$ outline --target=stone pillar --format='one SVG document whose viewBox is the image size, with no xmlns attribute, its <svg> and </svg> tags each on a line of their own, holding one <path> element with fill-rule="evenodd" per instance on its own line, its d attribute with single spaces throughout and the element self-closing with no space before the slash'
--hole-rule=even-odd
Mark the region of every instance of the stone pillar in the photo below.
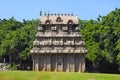
<svg viewBox="0 0 120 80">
<path fill-rule="evenodd" d="M 68 53 L 67 55 L 67 72 L 71 71 L 70 70 L 70 59 L 69 61 L 70 58 Z"/>
<path fill-rule="evenodd" d="M 69 54 L 64 54 L 63 57 L 63 71 L 65 72 L 69 72 Z"/>
<path fill-rule="evenodd" d="M 55 61 L 56 59 L 55 64 L 55 70 L 57 73 L 57 54 L 55 54 Z"/>
<path fill-rule="evenodd" d="M 35 55 L 35 71 L 39 71 L 39 62 L 38 59 L 39 61 L 39 56 L 37 55 Z"/>
<path fill-rule="evenodd" d="M 38 71 L 40 71 L 40 55 L 38 55 Z"/>
<path fill-rule="evenodd" d="M 32 67 L 34 72 L 35 68 L 35 58 L 34 57 L 36 56 L 32 55 L 33 62 L 33 66 Z"/>
<path fill-rule="evenodd" d="M 51 71 L 51 56 L 52 55 L 48 54 L 46 56 L 46 69 L 47 71 Z"/>
<path fill-rule="evenodd" d="M 81 69 L 82 67 L 81 71 L 84 72 L 85 70 L 85 56 L 86 55 L 82 54 L 81 59 Z"/>
<path fill-rule="evenodd" d="M 43 71 L 44 67 L 44 55 L 42 53 L 39 57 L 39 70 L 42 71 Z"/>
<path fill-rule="evenodd" d="M 46 71 L 46 54 L 43 54 L 43 56 L 44 66 L 43 71 Z"/>
<path fill-rule="evenodd" d="M 79 72 L 79 57 L 80 59 L 79 55 L 80 54 L 75 54 L 75 72 Z"/>
<path fill-rule="evenodd" d="M 78 54 L 79 58 L 79 71 L 77 72 L 81 72 L 82 67 L 81 66 L 82 61 L 81 56 L 81 54 Z"/>
<path fill-rule="evenodd" d="M 74 64 L 74 54 L 70 54 L 69 56 L 69 60 L 70 66 L 69 65 L 70 69 L 70 72 L 74 72 L 74 67 L 75 69 Z"/>
<path fill-rule="evenodd" d="M 62 73 L 63 71 L 63 54 L 61 54 L 62 61 L 60 62 L 62 63 L 61 67 Z"/>
<path fill-rule="evenodd" d="M 57 55 L 53 54 L 51 56 L 51 71 L 55 71 L 56 65 L 56 56 Z"/>
<path fill-rule="evenodd" d="M 57 71 L 63 71 L 63 59 L 62 54 L 58 54 L 57 57 Z"/>
</svg>

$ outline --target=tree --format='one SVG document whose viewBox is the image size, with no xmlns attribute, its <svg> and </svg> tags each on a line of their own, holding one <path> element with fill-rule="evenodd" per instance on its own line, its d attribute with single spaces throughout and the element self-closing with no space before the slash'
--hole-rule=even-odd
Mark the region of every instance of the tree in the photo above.
<svg viewBox="0 0 120 80">
<path fill-rule="evenodd" d="M 99 17 L 96 22 L 96 20 L 83 21 L 81 20 L 80 19 L 81 25 L 82 26 L 80 32 L 82 33 L 84 41 L 86 42 L 86 48 L 88 49 L 88 53 L 87 53 L 86 57 L 89 61 L 93 63 L 97 63 L 99 67 L 104 66 L 104 68 L 109 66 L 112 65 L 113 65 L 112 67 L 116 65 L 119 65 L 120 67 L 120 9 L 117 9 L 111 12 L 106 16 L 99 16 Z"/>
</svg>

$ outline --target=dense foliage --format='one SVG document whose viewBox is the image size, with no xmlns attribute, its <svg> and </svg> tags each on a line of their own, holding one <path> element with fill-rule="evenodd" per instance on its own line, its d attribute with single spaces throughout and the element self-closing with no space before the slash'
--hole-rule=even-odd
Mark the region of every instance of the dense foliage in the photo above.
<svg viewBox="0 0 120 80">
<path fill-rule="evenodd" d="M 80 29 L 80 33 L 83 35 L 83 39 L 86 43 L 86 47 L 88 51 L 87 55 L 86 56 L 86 61 L 89 69 L 91 66 L 95 67 L 100 70 L 113 70 L 118 69 L 118 66 L 120 66 L 120 9 L 117 9 L 116 7 L 116 9 L 105 16 L 100 16 L 96 19 L 98 20 L 80 20 L 81 25 Z M 35 37 L 36 31 L 37 33 L 37 29 L 39 22 L 39 20 L 23 20 L 23 22 L 22 22 L 15 20 L 13 17 L 7 20 L 6 19 L 0 20 L 0 56 L 5 57 L 9 56 L 9 61 L 10 63 L 14 56 L 15 60 L 16 61 L 29 59 L 30 55 L 30 50 L 32 47 L 32 43 Z"/>
<path fill-rule="evenodd" d="M 89 61 L 93 63 L 97 66 L 101 68 L 102 66 L 104 69 L 108 69 L 111 70 L 109 69 L 110 67 L 114 68 L 117 64 L 117 66 L 120 65 L 120 9 L 115 8 L 117 9 L 111 12 L 106 16 L 100 16 L 96 19 L 98 20 L 93 20 L 85 21 L 81 20 L 81 30 L 80 32 L 82 33 L 84 41 L 86 42 L 86 47 L 88 51 L 87 55 L 86 56 Z"/>
<path fill-rule="evenodd" d="M 27 58 L 27 56 L 28 58 L 30 53 L 29 53 L 31 46 L 32 48 L 32 43 L 34 39 L 35 34 L 36 34 L 38 22 L 40 21 L 36 20 L 31 20 L 33 21 L 27 20 L 23 20 L 23 22 L 20 22 L 16 20 L 13 17 L 7 20 L 6 19 L 0 20 L 0 54 L 3 58 L 4 57 L 8 56 L 10 58 L 8 58 L 11 63 L 12 58 L 16 59 L 13 61 L 18 61 L 18 59 L 23 59 L 23 60 Z"/>
</svg>

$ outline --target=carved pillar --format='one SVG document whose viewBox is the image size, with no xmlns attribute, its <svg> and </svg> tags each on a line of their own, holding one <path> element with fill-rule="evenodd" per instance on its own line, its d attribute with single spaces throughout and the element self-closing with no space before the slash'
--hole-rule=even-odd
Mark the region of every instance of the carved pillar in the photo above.
<svg viewBox="0 0 120 80">
<path fill-rule="evenodd" d="M 42 53 L 39 57 L 39 70 L 42 71 L 43 71 L 44 67 L 44 55 Z"/>
<path fill-rule="evenodd" d="M 67 64 L 68 62 L 67 68 L 67 72 L 71 71 L 70 70 L 70 59 L 69 61 L 70 57 L 68 53 L 67 54 Z"/>
<path fill-rule="evenodd" d="M 65 72 L 69 72 L 70 68 L 69 70 L 69 54 L 63 54 L 63 71 Z"/>
<path fill-rule="evenodd" d="M 44 66 L 43 71 L 47 70 L 46 69 L 46 54 L 43 54 L 43 62 Z"/>
<path fill-rule="evenodd" d="M 32 65 L 33 68 L 33 72 L 35 69 L 35 58 L 34 57 L 36 56 L 32 55 L 33 63 L 33 67 Z"/>
<path fill-rule="evenodd" d="M 55 64 L 55 70 L 57 73 L 57 54 L 55 54 L 55 61 L 56 59 Z"/>
<path fill-rule="evenodd" d="M 46 69 L 47 71 L 51 71 L 51 56 L 52 55 L 48 54 L 46 56 Z"/>
<path fill-rule="evenodd" d="M 82 67 L 81 66 L 82 61 L 81 56 L 81 54 L 78 54 L 79 58 L 79 71 L 77 72 L 81 72 Z"/>
<path fill-rule="evenodd" d="M 56 71 L 56 54 L 51 54 L 51 71 Z"/>
<path fill-rule="evenodd" d="M 74 72 L 74 54 L 70 54 L 69 56 L 69 60 L 70 66 L 69 64 L 70 72 Z"/>
<path fill-rule="evenodd" d="M 86 55 L 82 54 L 81 59 L 81 69 L 82 67 L 81 72 L 83 72 L 85 71 L 85 56 Z"/>
<path fill-rule="evenodd" d="M 79 58 L 78 54 L 75 54 L 75 72 L 79 72 Z"/>
<path fill-rule="evenodd" d="M 38 59 L 39 61 L 39 56 L 37 55 L 35 55 L 35 71 L 38 71 L 39 69 L 39 62 Z"/>
<path fill-rule="evenodd" d="M 57 57 L 57 71 L 63 71 L 63 59 L 62 54 L 58 54 Z"/>
</svg>

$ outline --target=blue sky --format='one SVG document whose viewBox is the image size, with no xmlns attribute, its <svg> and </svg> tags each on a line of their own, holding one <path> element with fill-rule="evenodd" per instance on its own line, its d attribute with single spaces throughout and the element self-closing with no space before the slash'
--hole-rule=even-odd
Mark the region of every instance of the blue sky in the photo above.
<svg viewBox="0 0 120 80">
<path fill-rule="evenodd" d="M 39 13 L 41 9 L 44 14 L 44 12 L 55 13 L 73 13 L 75 15 L 79 16 L 80 19 L 88 20 L 91 19 L 96 19 L 100 13 L 100 15 L 105 15 L 107 14 L 116 8 L 120 8 L 120 0 L 1 0 L 0 3 L 0 17 L 1 19 L 5 18 L 16 17 L 14 18 L 21 21 L 23 19 L 35 19 L 39 18 Z"/>
</svg>

